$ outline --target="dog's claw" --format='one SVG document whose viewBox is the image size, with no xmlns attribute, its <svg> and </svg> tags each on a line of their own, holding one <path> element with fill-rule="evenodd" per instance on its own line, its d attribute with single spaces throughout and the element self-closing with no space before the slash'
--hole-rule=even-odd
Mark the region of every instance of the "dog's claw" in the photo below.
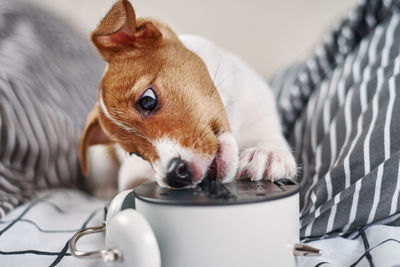
<svg viewBox="0 0 400 267">
<path fill-rule="evenodd" d="M 256 181 L 264 179 L 267 179 L 272 181 L 283 178 L 290 178 L 294 177 L 297 171 L 296 163 L 291 153 L 287 151 L 281 150 L 273 150 L 254 148 L 250 148 L 243 151 L 240 156 L 239 165 L 239 173 L 238 178 L 245 174 L 249 176 L 251 181 Z"/>
</svg>

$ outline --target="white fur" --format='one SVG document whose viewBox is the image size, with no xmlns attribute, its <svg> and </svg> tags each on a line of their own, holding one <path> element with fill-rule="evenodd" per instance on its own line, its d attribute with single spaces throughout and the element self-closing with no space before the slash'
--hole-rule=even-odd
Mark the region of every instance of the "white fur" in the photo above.
<svg viewBox="0 0 400 267">
<path fill-rule="evenodd" d="M 231 133 L 227 132 L 225 132 L 218 137 L 218 141 L 220 148 L 221 158 L 225 163 L 226 168 L 225 169 L 224 178 L 221 180 L 224 182 L 229 182 L 233 180 L 236 176 L 236 175 L 238 168 L 239 163 L 238 161 L 239 149 L 236 141 Z"/>
<path fill-rule="evenodd" d="M 185 46 L 199 56 L 205 63 L 224 104 L 234 137 L 238 144 L 240 157 L 239 172 L 251 175 L 253 180 L 259 180 L 265 178 L 272 180 L 287 177 L 292 177 L 296 174 L 297 168 L 289 147 L 282 134 L 274 96 L 272 91 L 264 80 L 244 62 L 232 54 L 222 50 L 206 39 L 196 36 L 187 35 L 179 37 Z M 248 154 L 252 154 L 251 160 Z"/>
</svg>

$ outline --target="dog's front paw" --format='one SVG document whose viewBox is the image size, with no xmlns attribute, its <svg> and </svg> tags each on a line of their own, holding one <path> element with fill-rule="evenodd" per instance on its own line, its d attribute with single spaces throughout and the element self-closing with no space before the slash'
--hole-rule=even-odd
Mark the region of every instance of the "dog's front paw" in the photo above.
<svg viewBox="0 0 400 267">
<path fill-rule="evenodd" d="M 296 163 L 293 156 L 290 152 L 283 150 L 275 150 L 261 149 L 253 147 L 245 150 L 240 154 L 239 165 L 239 170 L 238 177 L 248 176 L 253 181 L 257 181 L 263 179 L 267 179 L 272 181 L 283 178 L 291 178 L 296 175 L 297 170 Z"/>
</svg>

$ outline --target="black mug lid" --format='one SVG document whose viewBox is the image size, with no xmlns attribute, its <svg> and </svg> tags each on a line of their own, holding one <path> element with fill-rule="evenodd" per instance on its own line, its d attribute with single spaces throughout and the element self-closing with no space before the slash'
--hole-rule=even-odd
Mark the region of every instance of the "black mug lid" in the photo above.
<svg viewBox="0 0 400 267">
<path fill-rule="evenodd" d="M 288 179 L 283 179 L 273 182 L 265 180 L 259 181 L 251 181 L 247 179 L 239 179 L 227 184 L 223 184 L 218 181 L 209 179 L 205 179 L 204 181 L 194 188 L 178 189 L 162 188 L 155 182 L 139 185 L 134 191 L 135 197 L 141 200 L 155 204 L 179 205 L 198 206 L 221 205 L 247 204 L 252 203 L 269 201 L 284 198 L 292 195 L 298 193 L 299 189 L 299 185 L 295 181 Z"/>
</svg>

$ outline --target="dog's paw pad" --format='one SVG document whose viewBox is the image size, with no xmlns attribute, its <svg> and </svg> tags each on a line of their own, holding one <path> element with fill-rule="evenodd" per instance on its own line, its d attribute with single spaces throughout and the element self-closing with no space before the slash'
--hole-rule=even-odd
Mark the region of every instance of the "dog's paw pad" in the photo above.
<svg viewBox="0 0 400 267">
<path fill-rule="evenodd" d="M 282 150 L 271 150 L 254 148 L 250 148 L 243 151 L 240 156 L 239 165 L 239 177 L 248 176 L 252 180 L 257 181 L 263 179 L 267 179 L 272 181 L 283 178 L 291 178 L 296 175 L 297 169 L 296 163 L 293 156 L 290 152 Z"/>
</svg>

